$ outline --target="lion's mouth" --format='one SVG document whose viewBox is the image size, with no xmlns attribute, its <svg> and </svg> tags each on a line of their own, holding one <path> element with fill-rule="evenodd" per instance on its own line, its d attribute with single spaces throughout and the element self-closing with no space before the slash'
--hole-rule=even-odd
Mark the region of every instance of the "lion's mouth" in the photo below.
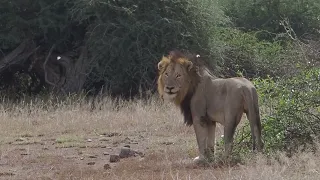
<svg viewBox="0 0 320 180">
<path fill-rule="evenodd" d="M 165 92 L 163 95 L 164 100 L 169 100 L 170 101 L 174 100 L 174 99 L 177 95 L 177 93 L 175 92 L 167 91 L 169 92 Z"/>
<path fill-rule="evenodd" d="M 167 91 L 167 94 L 172 95 L 176 94 L 176 92 L 169 91 L 168 93 Z"/>
</svg>

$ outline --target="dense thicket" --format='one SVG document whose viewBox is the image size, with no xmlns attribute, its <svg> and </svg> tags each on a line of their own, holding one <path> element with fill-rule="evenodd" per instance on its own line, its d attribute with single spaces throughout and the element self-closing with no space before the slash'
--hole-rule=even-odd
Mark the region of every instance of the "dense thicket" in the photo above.
<svg viewBox="0 0 320 180">
<path fill-rule="evenodd" d="M 202 55 L 213 67 L 218 75 L 225 76 L 235 76 L 240 71 L 248 77 L 263 77 L 267 75 L 282 76 L 292 71 L 305 55 L 295 50 L 302 45 L 296 43 L 300 35 L 308 33 L 310 37 L 317 36 L 319 24 L 319 3 L 314 0 L 292 2 L 287 0 L 259 1 L 239 1 L 229 0 L 225 1 L 193 0 L 134 1 L 130 0 L 118 1 L 103 0 L 99 1 L 75 0 L 42 0 L 38 1 L 24 0 L 2 0 L 0 4 L 0 47 L 2 55 L 0 62 L 0 88 L 15 95 L 28 93 L 38 94 L 44 90 L 61 94 L 80 92 L 84 90 L 95 93 L 103 86 L 111 93 L 117 95 L 135 95 L 140 90 L 154 90 L 156 74 L 156 63 L 158 59 L 172 49 L 185 49 Z M 320 57 L 316 57 L 303 61 L 312 61 L 311 65 Z"/>
<path fill-rule="evenodd" d="M 51 89 L 48 90 L 61 93 L 78 92 L 82 90 L 91 90 L 103 85 L 114 95 L 135 95 L 139 89 L 146 90 L 153 89 L 156 72 L 156 63 L 162 55 L 175 48 L 190 50 L 210 59 L 213 65 L 219 48 L 215 45 L 215 38 L 212 34 L 216 26 L 223 26 L 228 22 L 228 18 L 224 16 L 222 11 L 211 1 L 188 0 L 156 1 L 143 0 L 139 1 L 113 1 L 107 0 L 95 1 L 73 0 L 63 1 L 65 0 L 18 1 L 5 0 L 0 3 L 1 17 L 0 35 L 1 43 L 0 47 L 4 57 L 1 61 L 3 67 L 0 71 L 3 80 L 1 84 L 7 89 L 8 85 L 3 79 L 13 79 L 18 72 L 27 74 L 35 80 L 24 80 L 30 88 L 39 90 L 45 85 Z M 28 45 L 20 49 L 19 53 L 13 51 L 23 42 Z M 21 84 L 22 78 L 16 78 L 16 85 Z M 57 56 L 61 57 L 57 62 Z"/>
</svg>

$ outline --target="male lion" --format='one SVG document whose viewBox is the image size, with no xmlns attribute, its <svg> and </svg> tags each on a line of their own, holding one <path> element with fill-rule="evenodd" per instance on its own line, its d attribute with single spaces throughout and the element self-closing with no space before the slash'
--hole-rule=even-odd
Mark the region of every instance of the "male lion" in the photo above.
<svg viewBox="0 0 320 180">
<path fill-rule="evenodd" d="M 225 156 L 229 157 L 233 147 L 233 138 L 235 130 L 245 112 L 250 122 L 251 132 L 253 143 L 253 150 L 256 150 L 256 139 L 257 141 L 257 149 L 260 153 L 264 147 L 261 137 L 261 124 L 259 115 L 258 96 L 254 85 L 248 80 L 244 78 L 228 78 L 224 79 L 214 77 L 206 67 L 202 64 L 198 57 L 186 55 L 178 51 L 171 51 L 167 57 L 163 56 L 161 60 L 158 64 L 159 75 L 158 80 L 158 91 L 162 99 L 174 102 L 180 109 L 184 116 L 184 122 L 191 127 L 193 123 L 195 132 L 200 155 L 193 159 L 197 162 L 202 161 L 210 157 L 206 152 L 213 153 L 214 151 L 216 121 L 224 126 Z"/>
</svg>

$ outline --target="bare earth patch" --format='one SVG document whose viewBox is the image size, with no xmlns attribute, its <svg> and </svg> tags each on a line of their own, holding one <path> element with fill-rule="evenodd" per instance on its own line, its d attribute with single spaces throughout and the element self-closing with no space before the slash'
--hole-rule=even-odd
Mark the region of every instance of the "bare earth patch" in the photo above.
<svg viewBox="0 0 320 180">
<path fill-rule="evenodd" d="M 75 103 L 64 103 L 48 105 L 38 102 L 31 104 L 9 105 L 0 105 L 0 156 L 0 179 L 31 179 L 51 180 L 62 179 L 75 179 L 79 180 L 86 179 L 124 179 L 128 180 L 141 179 L 249 179 L 320 179 L 320 159 L 318 155 L 304 153 L 290 159 L 280 155 L 280 162 L 266 158 L 262 155 L 248 160 L 244 165 L 213 167 L 207 167 L 197 166 L 192 163 L 192 159 L 197 155 L 197 147 L 193 128 L 184 126 L 179 110 L 172 106 L 164 106 L 152 97 L 148 102 L 138 101 L 130 103 L 123 103 L 115 109 L 116 105 L 108 99 L 104 100 L 101 110 L 90 111 L 89 105 L 83 105 Z M 217 138 L 223 133 L 223 128 L 218 125 Z M 115 158 L 111 163 L 109 157 Z"/>
</svg>

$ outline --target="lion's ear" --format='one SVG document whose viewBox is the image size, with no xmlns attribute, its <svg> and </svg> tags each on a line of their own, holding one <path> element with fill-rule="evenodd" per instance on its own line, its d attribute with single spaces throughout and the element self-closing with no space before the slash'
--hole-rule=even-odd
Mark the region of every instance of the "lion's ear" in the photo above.
<svg viewBox="0 0 320 180">
<path fill-rule="evenodd" d="M 187 68 L 189 72 L 191 70 L 193 66 L 193 63 L 191 61 L 187 61 Z"/>
<path fill-rule="evenodd" d="M 160 61 L 157 66 L 158 66 L 158 70 L 162 70 L 164 66 L 164 62 L 162 61 Z"/>
<path fill-rule="evenodd" d="M 165 65 L 169 64 L 169 59 L 166 57 L 164 55 L 160 61 L 157 66 L 158 66 L 158 70 L 162 70 L 167 66 Z"/>
</svg>

